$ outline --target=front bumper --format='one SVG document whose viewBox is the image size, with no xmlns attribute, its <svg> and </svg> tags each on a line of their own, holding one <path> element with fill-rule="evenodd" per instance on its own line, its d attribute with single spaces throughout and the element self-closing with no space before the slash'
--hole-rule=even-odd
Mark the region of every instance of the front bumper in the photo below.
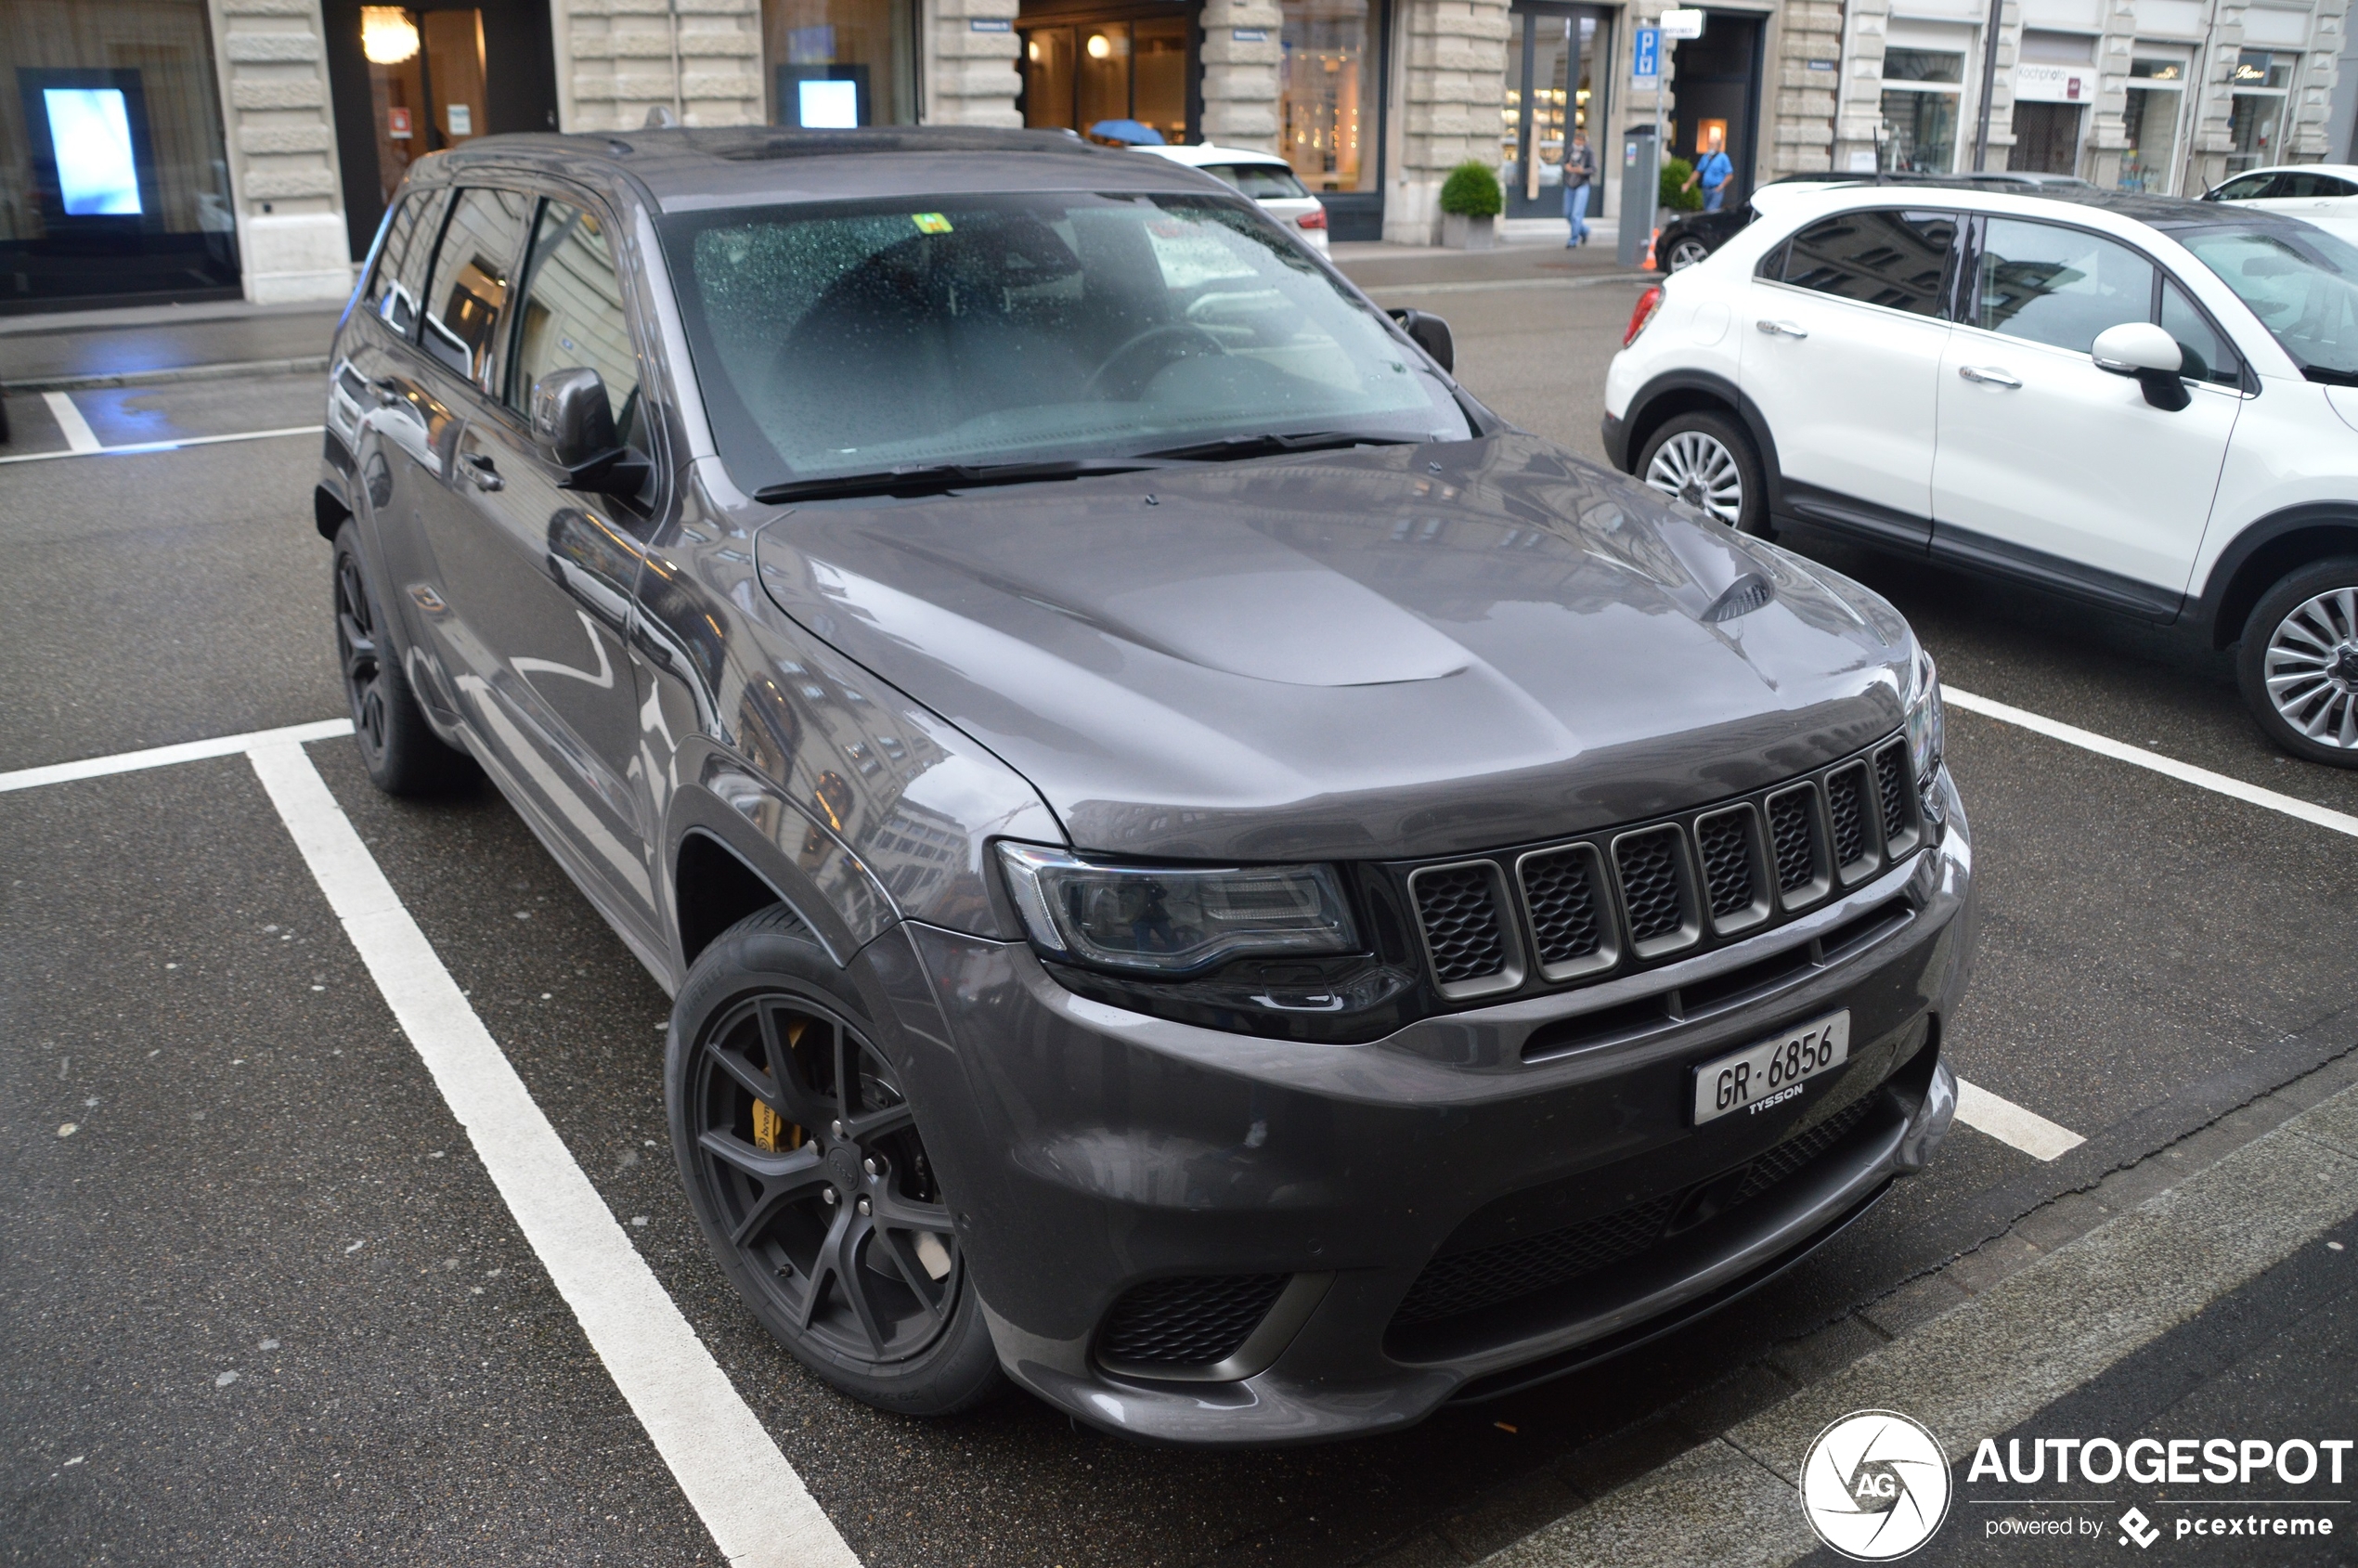
<svg viewBox="0 0 2358 1568">
<path fill-rule="evenodd" d="M 1579 990 L 1425 1019 L 1369 1045 L 1314 1044 L 1242 1037 L 1124 1011 L 1066 992 L 1024 948 L 909 924 L 868 949 L 934 1160 L 957 1209 L 966 1263 L 1009 1374 L 1079 1419 L 1142 1439 L 1187 1444 L 1273 1444 L 1326 1440 L 1406 1427 L 1449 1400 L 1485 1397 L 1590 1362 L 1728 1302 L 1790 1264 L 1926 1160 L 1953 1114 L 1953 1080 L 1937 1059 L 1940 1029 L 1963 990 L 1975 927 L 1968 827 L 1951 791 L 1945 838 L 1812 915 L 1694 960 Z M 1142 1281 L 1197 1276 L 1286 1277 L 1261 1327 L 1217 1367 L 1110 1369 L 1101 1345 L 1109 1309 Z M 1688 1126 L 1691 1070 L 1701 1062 L 1841 1006 L 1853 1014 L 1850 1059 L 1771 1111 Z M 1677 987 L 1695 988 L 1797 942 L 1824 956 L 1775 985 L 1638 1036 L 1526 1062 L 1522 1043 L 1543 1024 Z M 1566 1282 L 1435 1316 L 1429 1268 L 1483 1276 L 1657 1210 L 1670 1215 L 1663 1238 Z"/>
<path fill-rule="evenodd" d="M 1600 433 L 1603 450 L 1612 466 L 1622 473 L 1632 473 L 1632 456 L 1628 449 L 1628 433 L 1626 420 L 1609 412 L 1602 416 Z"/>
</svg>

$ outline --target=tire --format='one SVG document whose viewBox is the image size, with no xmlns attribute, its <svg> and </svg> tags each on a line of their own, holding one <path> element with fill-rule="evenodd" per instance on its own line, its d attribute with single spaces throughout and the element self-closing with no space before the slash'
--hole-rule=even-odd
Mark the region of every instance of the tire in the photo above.
<svg viewBox="0 0 2358 1568">
<path fill-rule="evenodd" d="M 1711 247 L 1699 238 L 1685 237 L 1677 240 L 1669 248 L 1665 261 L 1668 270 L 1675 273 L 1694 266 L 1705 259 L 1712 253 Z"/>
<path fill-rule="evenodd" d="M 473 760 L 447 745 L 433 732 L 408 683 L 382 608 L 357 549 L 355 523 L 347 521 L 338 531 L 334 545 L 331 588 L 335 612 L 338 665 L 359 747 L 370 779 L 382 791 L 398 797 L 443 794 L 473 779 Z"/>
<path fill-rule="evenodd" d="M 2358 558 L 2341 557 L 2312 564 L 2290 573 L 2261 598 L 2246 622 L 2236 659 L 2239 687 L 2263 732 L 2282 749 L 2307 760 L 2341 768 L 2358 768 Z"/>
<path fill-rule="evenodd" d="M 1763 467 L 1751 437 L 1732 416 L 1716 411 L 1698 410 L 1675 414 L 1652 433 L 1644 447 L 1634 471 L 1642 483 L 1744 533 L 1770 538 Z"/>
<path fill-rule="evenodd" d="M 700 953 L 677 998 L 667 1041 L 666 1087 L 672 1141 L 692 1208 L 716 1262 L 759 1320 L 798 1361 L 838 1390 L 880 1409 L 911 1416 L 947 1416 L 976 1407 L 1007 1384 L 961 1253 L 958 1235 L 905 1096 L 852 985 L 783 903 L 736 923 Z"/>
</svg>

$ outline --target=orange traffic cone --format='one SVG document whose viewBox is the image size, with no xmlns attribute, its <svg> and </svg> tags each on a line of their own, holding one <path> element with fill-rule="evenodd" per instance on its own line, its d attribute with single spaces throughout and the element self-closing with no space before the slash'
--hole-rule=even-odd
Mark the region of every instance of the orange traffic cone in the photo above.
<svg viewBox="0 0 2358 1568">
<path fill-rule="evenodd" d="M 1660 232 L 1659 226 L 1651 231 L 1648 245 L 1640 266 L 1644 270 L 1658 270 L 1655 253 L 1655 246 Z"/>
</svg>

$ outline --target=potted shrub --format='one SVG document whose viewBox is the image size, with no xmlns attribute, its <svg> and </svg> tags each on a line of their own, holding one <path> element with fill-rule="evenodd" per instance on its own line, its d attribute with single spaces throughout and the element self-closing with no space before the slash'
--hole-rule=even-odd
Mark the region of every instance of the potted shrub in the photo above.
<svg viewBox="0 0 2358 1568">
<path fill-rule="evenodd" d="M 1443 215 L 1443 243 L 1452 249 L 1488 250 L 1496 245 L 1496 220 L 1503 208 L 1503 194 L 1495 171 L 1480 161 L 1468 161 L 1454 168 L 1444 182 L 1439 201 Z"/>
</svg>

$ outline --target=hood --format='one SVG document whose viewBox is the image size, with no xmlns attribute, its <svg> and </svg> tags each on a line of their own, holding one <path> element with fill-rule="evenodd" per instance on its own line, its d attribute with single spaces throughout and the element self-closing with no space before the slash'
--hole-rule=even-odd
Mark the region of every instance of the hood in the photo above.
<svg viewBox="0 0 2358 1568">
<path fill-rule="evenodd" d="M 994 489 L 916 501 L 803 507 L 758 534 L 760 578 L 778 605 L 802 626 L 990 747 L 1037 787 L 1081 849 L 1192 859 L 1406 858 L 1498 848 L 1644 818 L 1773 783 L 1863 746 L 1898 726 L 1910 632 L 1887 604 L 1845 579 L 1666 503 L 1651 490 L 1531 436 L 1511 434 L 1459 444 L 1376 448 Z"/>
</svg>

